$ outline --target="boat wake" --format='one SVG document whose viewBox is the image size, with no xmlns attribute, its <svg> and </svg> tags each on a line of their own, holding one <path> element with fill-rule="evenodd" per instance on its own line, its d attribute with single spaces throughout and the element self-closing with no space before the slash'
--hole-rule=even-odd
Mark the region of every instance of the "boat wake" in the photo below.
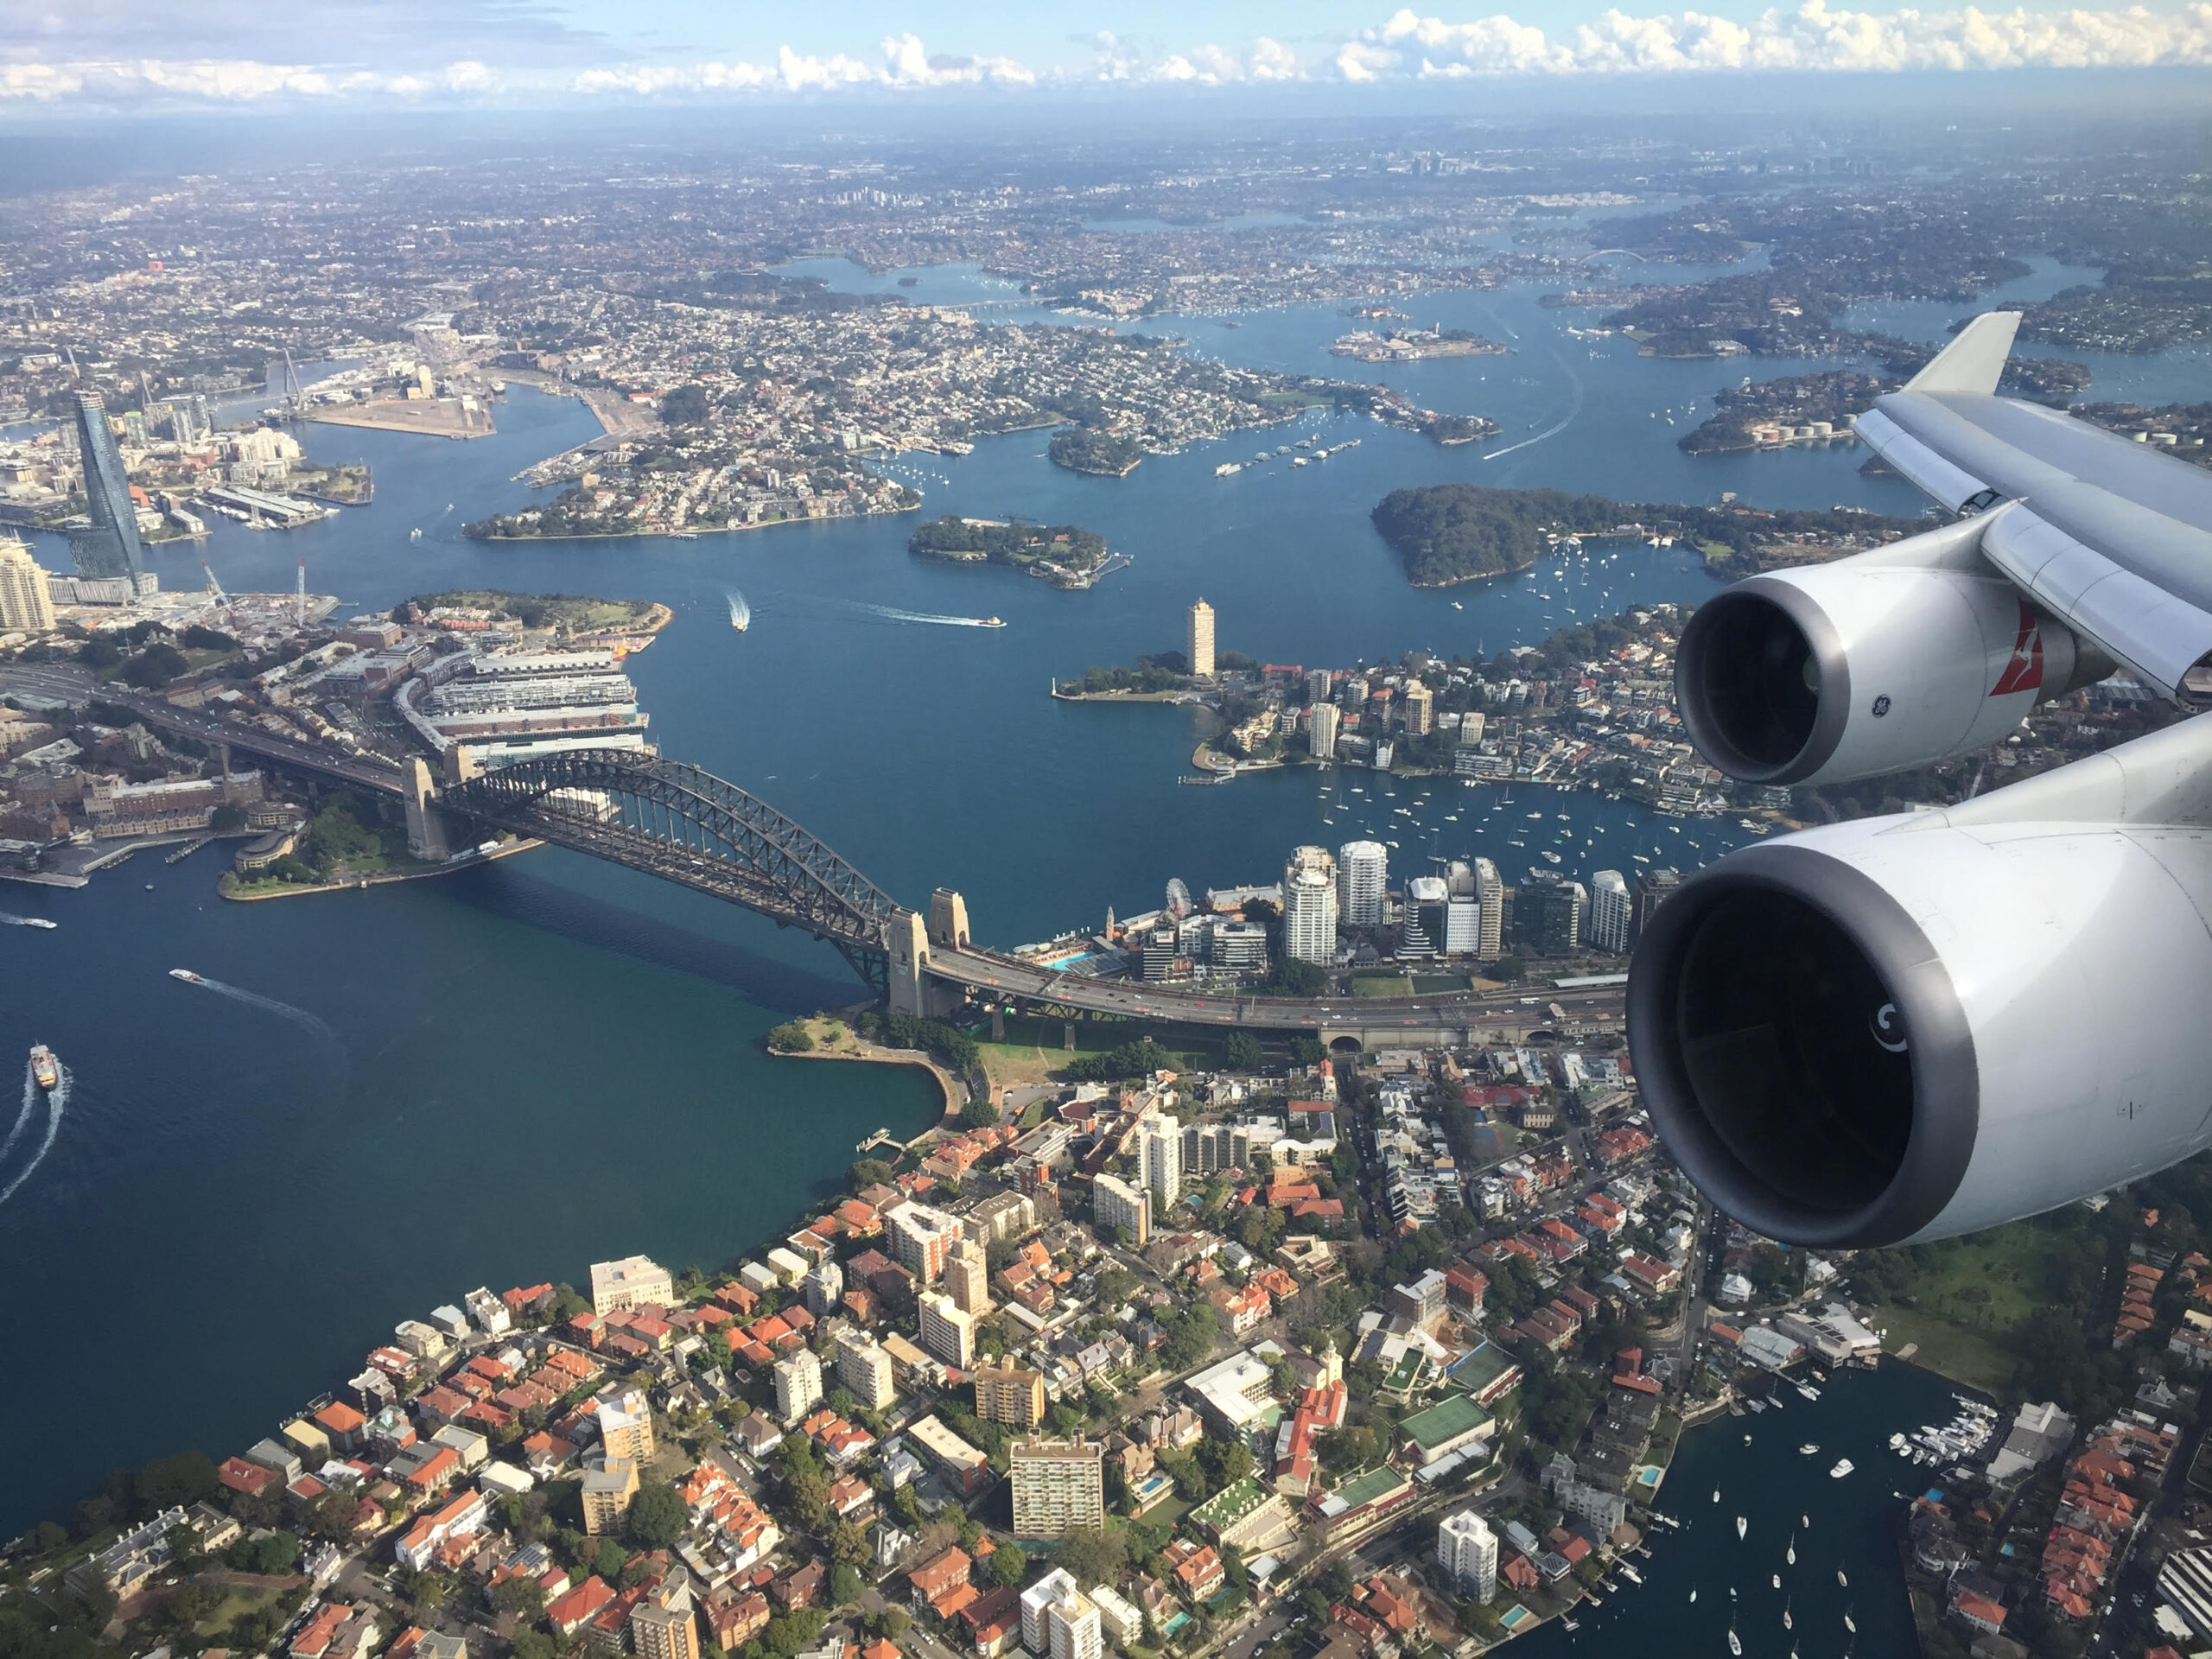
<svg viewBox="0 0 2212 1659">
<path fill-rule="evenodd" d="M 913 612 L 872 603 L 862 603 L 861 608 L 868 613 L 884 620 L 903 623 L 960 626 L 981 628 L 994 626 L 988 619 Z"/>
<path fill-rule="evenodd" d="M 325 1020 L 306 1010 L 203 976 L 190 982 L 198 987 L 277 1016 L 294 1024 L 326 1046 L 342 1064 L 345 1058 L 345 1046 L 336 1033 Z"/>
<path fill-rule="evenodd" d="M 744 632 L 748 628 L 752 615 L 749 605 L 745 597 L 738 589 L 731 588 L 726 591 L 731 625 L 736 631 Z"/>
<path fill-rule="evenodd" d="M 1544 441 L 1562 432 L 1579 417 L 1584 404 L 1584 388 L 1581 380 L 1561 358 L 1560 364 L 1572 387 L 1572 401 L 1567 414 L 1554 425 L 1516 443 L 1484 454 L 1481 459 L 1486 462 L 1495 461 Z"/>
<path fill-rule="evenodd" d="M 41 1094 L 44 1097 L 48 1116 L 45 1135 L 30 1160 L 0 1191 L 0 1205 L 4 1205 L 43 1161 L 54 1146 L 70 1095 L 73 1078 L 67 1068 L 56 1060 L 57 1081 L 51 1090 L 41 1090 L 28 1063 L 26 1067 L 22 1108 L 5 1141 L 0 1143 L 0 1163 L 11 1153 L 35 1115 Z"/>
</svg>

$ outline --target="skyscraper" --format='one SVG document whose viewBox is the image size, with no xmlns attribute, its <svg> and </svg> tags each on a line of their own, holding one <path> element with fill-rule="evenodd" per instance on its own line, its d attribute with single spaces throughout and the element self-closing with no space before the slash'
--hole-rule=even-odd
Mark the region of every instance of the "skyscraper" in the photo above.
<svg viewBox="0 0 2212 1659">
<path fill-rule="evenodd" d="M 47 572 L 37 564 L 28 546 L 18 540 L 0 541 L 0 631 L 50 632 L 56 627 Z"/>
<path fill-rule="evenodd" d="M 1380 927 L 1383 924 L 1388 887 L 1388 851 L 1380 842 L 1363 840 L 1344 843 L 1338 850 L 1338 876 L 1339 918 L 1344 926 Z"/>
<path fill-rule="evenodd" d="M 1314 703 L 1309 713 L 1309 745 L 1312 754 L 1318 760 L 1330 760 L 1334 758 L 1340 722 L 1339 710 L 1332 704 L 1323 702 Z"/>
<path fill-rule="evenodd" d="M 676 1566 L 633 1606 L 629 1618 L 632 1650 L 638 1659 L 700 1659 L 695 1601 L 690 1574 L 682 1566 Z"/>
<path fill-rule="evenodd" d="M 1338 918 L 1338 895 L 1335 861 L 1324 847 L 1305 846 L 1294 849 L 1284 874 L 1282 906 L 1285 953 L 1290 959 L 1325 966 L 1334 961 Z"/>
<path fill-rule="evenodd" d="M 772 1367 L 778 1413 L 788 1425 L 797 1423 L 812 1410 L 823 1397 L 822 1369 L 818 1357 L 810 1350 L 799 1347 Z"/>
<path fill-rule="evenodd" d="M 1662 901 L 1672 894 L 1681 880 L 1679 871 L 1671 868 L 1647 868 L 1639 877 L 1635 899 L 1635 933 L 1637 938 L 1649 927 L 1651 917 Z"/>
<path fill-rule="evenodd" d="M 1173 1205 L 1179 1197 L 1183 1174 L 1181 1125 L 1173 1116 L 1160 1113 L 1147 1119 L 1141 1131 L 1139 1145 L 1143 1185 L 1148 1192 L 1158 1196 L 1162 1205 Z"/>
<path fill-rule="evenodd" d="M 1465 861 L 1452 861 L 1446 868 L 1447 906 L 1446 934 L 1440 947 L 1447 956 L 1467 956 L 1478 953 L 1480 944 L 1481 912 L 1477 877 L 1473 867 Z"/>
<path fill-rule="evenodd" d="M 935 1358 L 957 1370 L 967 1370 L 973 1363 L 976 1319 L 941 1293 L 928 1293 L 919 1301 L 919 1333 L 923 1348 Z"/>
<path fill-rule="evenodd" d="M 1595 950 L 1614 955 L 1626 954 L 1630 943 L 1632 903 L 1627 883 L 1619 871 L 1602 869 L 1592 875 L 1587 932 L 1589 944 Z"/>
<path fill-rule="evenodd" d="M 1331 671 L 1321 669 L 1309 671 L 1305 677 L 1309 702 L 1317 706 L 1329 702 L 1332 686 Z"/>
<path fill-rule="evenodd" d="M 1098 1441 L 1032 1440 L 1015 1443 L 1009 1450 L 1014 1532 L 1020 1537 L 1046 1538 L 1097 1529 L 1104 1524 L 1104 1446 Z"/>
<path fill-rule="evenodd" d="M 1486 1603 L 1495 1596 L 1497 1588 L 1497 1541 L 1484 1522 L 1471 1508 L 1452 1516 L 1441 1523 L 1438 1535 L 1437 1557 L 1440 1567 L 1459 1590 L 1475 1601 Z"/>
<path fill-rule="evenodd" d="M 1448 935 L 1449 916 L 1448 886 L 1444 879 L 1432 875 L 1414 877 L 1408 881 L 1399 954 L 1408 957 L 1441 955 Z"/>
<path fill-rule="evenodd" d="M 127 577 L 136 591 L 147 592 L 142 547 L 124 467 L 100 396 L 92 391 L 77 394 L 79 443 L 85 476 L 89 526 L 71 533 L 71 551 L 78 573 L 87 577 Z"/>
<path fill-rule="evenodd" d="M 1424 683 L 1414 680 L 1408 683 L 1404 692 L 1404 728 L 1410 734 L 1421 737 L 1429 734 L 1433 728 L 1433 695 Z"/>
<path fill-rule="evenodd" d="M 1215 611 L 1201 598 L 1190 607 L 1188 621 L 1188 656 L 1190 672 L 1195 677 L 1210 677 L 1216 672 Z"/>
<path fill-rule="evenodd" d="M 836 1342 L 836 1361 L 838 1380 L 865 1409 L 878 1410 L 890 1404 L 893 1397 L 893 1363 L 887 1352 L 867 1332 L 856 1330 L 840 1331 Z"/>
<path fill-rule="evenodd" d="M 1532 872 L 1530 880 L 1521 890 L 1516 912 L 1519 942 L 1527 943 L 1545 957 L 1572 956 L 1580 946 L 1582 918 L 1587 904 L 1587 892 L 1580 882 L 1564 880 L 1554 872 Z"/>
<path fill-rule="evenodd" d="M 1138 1249 L 1149 1243 L 1149 1203 L 1144 1192 L 1132 1187 L 1109 1173 L 1101 1173 L 1093 1183 L 1093 1220 L 1101 1231 L 1110 1232 L 1119 1227 L 1128 1227 Z"/>
<path fill-rule="evenodd" d="M 1488 858 L 1477 858 L 1472 866 L 1478 904 L 1479 957 L 1485 960 L 1494 960 L 1503 955 L 1503 885 L 1495 862 Z"/>
<path fill-rule="evenodd" d="M 947 1255 L 944 1270 L 945 1287 L 956 1305 L 965 1311 L 980 1316 L 991 1309 L 988 1287 L 987 1250 L 984 1245 L 972 1237 L 963 1237 L 953 1244 Z"/>
</svg>

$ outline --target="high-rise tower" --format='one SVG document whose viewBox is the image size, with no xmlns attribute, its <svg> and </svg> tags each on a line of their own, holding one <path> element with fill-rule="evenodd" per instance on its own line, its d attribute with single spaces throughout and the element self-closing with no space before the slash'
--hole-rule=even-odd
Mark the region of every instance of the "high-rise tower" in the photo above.
<svg viewBox="0 0 2212 1659">
<path fill-rule="evenodd" d="M 100 395 L 92 391 L 77 394 L 79 439 L 87 496 L 89 526 L 71 534 L 72 555 L 79 575 L 92 577 L 125 577 L 131 582 L 134 592 L 143 590 L 145 573 L 136 514 L 122 458 Z"/>
<path fill-rule="evenodd" d="M 1211 677 L 1216 671 L 1215 649 L 1215 613 L 1207 602 L 1200 599 L 1190 607 L 1187 656 L 1191 675 L 1198 677 Z"/>
</svg>

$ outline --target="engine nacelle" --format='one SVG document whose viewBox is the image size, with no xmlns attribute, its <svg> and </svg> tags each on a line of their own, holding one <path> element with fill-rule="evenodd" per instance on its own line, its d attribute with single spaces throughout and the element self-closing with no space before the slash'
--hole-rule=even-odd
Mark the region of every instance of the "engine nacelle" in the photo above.
<svg viewBox="0 0 2212 1659">
<path fill-rule="evenodd" d="M 1630 1038 L 1645 1103 L 1681 1166 L 1721 1208 L 1761 1233 L 1807 1246 L 1876 1246 L 1960 1234 L 2049 1209 L 2163 1167 L 2212 1143 L 2212 1022 L 2203 1017 L 2203 988 L 2212 982 L 2212 831 L 2051 821 L 1990 823 L 2006 790 L 1958 816 L 1935 811 L 1834 825 L 1740 850 L 1685 882 L 1652 916 L 1634 961 L 1628 995 Z"/>
<path fill-rule="evenodd" d="M 1980 525 L 1971 519 L 1873 553 L 1823 566 L 1755 575 L 1700 605 L 1680 640 L 1676 673 L 1678 706 L 1694 747 L 1720 770 L 1743 781 L 1781 785 L 1845 780 L 1902 770 L 1961 754 L 2002 738 L 2040 701 L 2112 672 L 2112 664 L 2065 626 L 2033 607 L 1974 550 Z"/>
</svg>

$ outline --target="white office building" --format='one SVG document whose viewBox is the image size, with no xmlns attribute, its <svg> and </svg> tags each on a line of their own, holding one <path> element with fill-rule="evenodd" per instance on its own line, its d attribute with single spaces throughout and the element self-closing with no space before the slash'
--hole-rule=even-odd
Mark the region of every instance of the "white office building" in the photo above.
<svg viewBox="0 0 2212 1659">
<path fill-rule="evenodd" d="M 1327 967 L 1334 962 L 1338 917 L 1338 896 L 1335 861 L 1325 848 L 1307 846 L 1295 849 L 1285 870 L 1282 902 L 1285 952 L 1289 958 Z"/>
<path fill-rule="evenodd" d="M 1449 1516 L 1440 1526 L 1436 1555 L 1440 1568 L 1462 1592 L 1481 1604 L 1489 1602 L 1497 1594 L 1498 1540 L 1478 1513 L 1470 1509 Z"/>
<path fill-rule="evenodd" d="M 1040 1659 L 1103 1659 L 1103 1642 L 1099 1612 L 1065 1568 L 1056 1568 L 1023 1592 L 1020 1604 L 1023 1647 Z"/>
<path fill-rule="evenodd" d="M 1146 1191 L 1157 1195 L 1163 1205 L 1173 1205 L 1180 1195 L 1184 1171 L 1182 1126 L 1174 1116 L 1160 1113 L 1147 1119 L 1142 1126 L 1139 1141 L 1142 1180 Z"/>
<path fill-rule="evenodd" d="M 1319 701 L 1309 711 L 1308 735 L 1311 753 L 1317 760 L 1327 760 L 1334 758 L 1340 726 L 1340 711 L 1332 704 Z"/>
<path fill-rule="evenodd" d="M 1596 950 L 1614 955 L 1627 954 L 1633 906 L 1630 889 L 1621 872 L 1607 869 L 1595 873 L 1590 883 L 1586 929 L 1586 942 Z"/>
<path fill-rule="evenodd" d="M 1339 849 L 1338 868 L 1338 906 L 1340 920 L 1345 926 L 1379 927 L 1383 925 L 1388 885 L 1388 850 L 1380 842 L 1363 840 L 1344 843 Z"/>
</svg>

